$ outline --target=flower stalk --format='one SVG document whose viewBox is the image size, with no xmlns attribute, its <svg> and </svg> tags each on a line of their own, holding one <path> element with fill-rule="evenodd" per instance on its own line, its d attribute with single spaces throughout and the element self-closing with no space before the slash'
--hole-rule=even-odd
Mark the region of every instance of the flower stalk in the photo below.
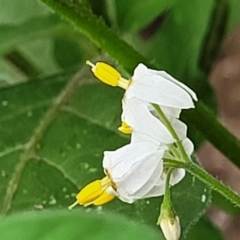
<svg viewBox="0 0 240 240">
<path fill-rule="evenodd" d="M 240 196 L 227 186 L 225 185 L 221 182 L 208 173 L 202 168 L 193 162 L 192 161 L 186 162 L 178 161 L 171 159 L 166 159 L 165 157 L 164 162 L 164 167 L 183 168 L 188 172 L 195 176 L 196 177 L 207 185 L 213 190 L 216 191 L 225 198 L 232 202 L 232 203 L 236 204 L 236 206 L 240 207 Z"/>
<path fill-rule="evenodd" d="M 159 216 L 157 224 L 160 225 L 164 235 L 167 240 L 178 240 L 180 236 L 181 232 L 180 221 L 173 208 L 171 200 L 170 189 L 170 181 L 171 175 L 174 170 L 174 168 L 169 168 L 167 172 L 167 175 L 165 184 L 165 192 L 163 201 L 161 205 L 160 216 Z"/>
<path fill-rule="evenodd" d="M 189 161 L 190 159 L 187 155 L 185 150 L 182 145 L 178 136 L 174 129 L 165 115 L 159 105 L 155 104 L 152 104 L 152 105 L 157 112 L 159 116 L 159 117 L 164 124 L 168 129 L 171 134 L 176 141 L 176 143 L 178 147 L 178 149 L 179 149 L 183 159 L 186 161 Z"/>
</svg>

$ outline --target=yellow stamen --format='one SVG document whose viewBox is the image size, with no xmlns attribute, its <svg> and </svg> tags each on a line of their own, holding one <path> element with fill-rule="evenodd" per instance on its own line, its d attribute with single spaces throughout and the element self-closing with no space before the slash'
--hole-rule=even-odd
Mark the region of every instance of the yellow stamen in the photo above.
<svg viewBox="0 0 240 240">
<path fill-rule="evenodd" d="M 93 204 L 98 206 L 106 203 L 114 199 L 114 196 L 110 195 L 106 192 L 106 189 L 110 186 L 114 187 L 115 189 L 115 184 L 111 181 L 110 177 L 107 175 L 107 176 L 100 180 L 96 180 L 88 184 L 78 193 L 76 197 L 77 201 L 68 207 L 69 211 L 70 210 L 76 206 L 78 204 L 82 205 L 85 207 L 89 205 Z"/>
<path fill-rule="evenodd" d="M 121 74 L 115 69 L 111 66 L 103 62 L 97 62 L 96 65 L 95 65 L 88 60 L 87 59 L 86 64 L 92 67 L 91 69 L 94 74 L 98 79 L 107 84 L 115 87 L 118 86 L 124 89 L 127 89 L 128 86 L 130 81 L 121 77 Z"/>
<path fill-rule="evenodd" d="M 76 197 L 78 202 L 80 205 L 84 205 L 89 203 L 93 201 L 97 198 L 103 193 L 104 189 L 102 187 L 101 180 L 95 180 L 87 185 L 80 191 Z"/>
<path fill-rule="evenodd" d="M 96 207 L 97 206 L 103 205 L 111 201 L 115 198 L 115 196 L 108 194 L 107 191 L 104 191 L 103 194 L 94 201 L 93 201 L 92 205 L 93 203 Z"/>
<path fill-rule="evenodd" d="M 125 134 L 132 134 L 132 129 L 126 122 L 122 122 L 122 124 L 118 129 L 119 131 Z"/>
</svg>

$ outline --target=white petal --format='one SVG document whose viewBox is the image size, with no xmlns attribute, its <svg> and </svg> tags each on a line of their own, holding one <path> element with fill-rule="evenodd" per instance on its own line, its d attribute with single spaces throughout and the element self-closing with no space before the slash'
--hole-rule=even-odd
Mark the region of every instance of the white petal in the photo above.
<svg viewBox="0 0 240 240">
<path fill-rule="evenodd" d="M 105 151 L 104 153 L 103 164 L 103 168 L 108 171 L 112 178 L 114 178 L 114 182 L 117 181 L 121 180 L 124 176 L 124 175 L 128 173 L 134 165 L 140 161 L 146 161 L 148 160 L 149 152 L 155 152 L 157 148 L 158 147 L 154 144 L 149 142 L 139 142 L 141 143 L 129 144 L 124 146 L 114 151 Z"/>
<path fill-rule="evenodd" d="M 159 75 L 151 73 L 153 74 L 133 75 L 131 84 L 126 91 L 126 97 L 131 98 L 135 97 L 144 100 L 148 102 L 175 108 L 181 108 L 181 109 L 194 107 L 191 95 L 184 89 L 177 84 L 172 81 L 170 81 Z"/>
<path fill-rule="evenodd" d="M 134 70 L 133 77 L 137 80 L 143 76 L 144 75 L 145 75 L 149 73 L 149 69 L 143 64 L 141 63 L 140 62 Z"/>
<path fill-rule="evenodd" d="M 109 186 L 106 190 L 109 195 L 110 193 L 110 195 L 118 197 L 120 195 L 111 187 L 113 186 Z"/>
<path fill-rule="evenodd" d="M 172 121 L 170 122 L 172 126 L 177 134 L 180 140 L 185 139 L 187 135 L 187 128 L 186 124 L 181 121 L 177 119 L 172 119 Z"/>
<path fill-rule="evenodd" d="M 153 138 L 148 135 L 141 133 L 137 131 L 133 131 L 131 135 L 131 141 L 130 143 L 148 142 L 151 142 L 157 145 L 160 145 L 159 141 L 158 141 L 154 138 Z"/>
<path fill-rule="evenodd" d="M 134 131 L 147 135 L 162 143 L 168 144 L 171 143 L 175 142 L 174 138 L 173 138 L 168 130 L 162 122 L 158 119 L 152 115 L 148 108 L 148 106 L 146 102 L 135 98 L 130 99 L 124 98 L 123 101 L 123 106 L 122 121 L 124 121 L 129 125 L 130 125 L 133 130 Z"/>
<path fill-rule="evenodd" d="M 159 105 L 161 109 L 164 113 L 165 115 L 168 119 L 173 118 L 179 118 L 181 111 L 181 109 L 168 107 L 164 106 L 161 106 Z M 148 104 L 148 108 L 149 110 L 155 117 L 159 118 L 158 114 L 155 109 L 152 105 L 153 104 Z"/>
<path fill-rule="evenodd" d="M 165 184 L 164 182 L 161 186 L 157 186 L 156 188 L 155 184 L 157 184 L 159 178 L 161 177 L 163 169 L 163 161 L 160 161 L 158 165 L 155 169 L 152 175 L 148 181 L 136 192 L 134 194 L 135 197 L 139 199 L 141 199 L 154 196 L 158 196 L 162 195 L 163 192 L 164 194 L 164 188 Z"/>
<path fill-rule="evenodd" d="M 168 73 L 164 71 L 160 71 L 154 70 L 149 69 L 151 72 L 163 77 L 171 81 L 179 86 L 189 93 L 194 100 L 196 101 L 198 100 L 196 95 L 194 91 L 192 90 L 187 86 L 181 82 L 177 80 L 169 74 Z"/>
<path fill-rule="evenodd" d="M 130 171 L 126 174 L 122 180 L 118 182 L 119 181 L 115 182 L 114 180 L 114 176 L 111 175 L 112 177 L 117 186 L 117 192 L 118 192 L 120 196 L 128 196 L 128 199 L 131 195 L 134 199 L 138 198 L 142 198 L 141 194 L 139 197 L 139 194 L 135 196 L 135 192 L 136 193 L 140 190 L 141 190 L 143 195 L 151 189 L 155 184 L 155 182 L 159 179 L 157 178 L 153 178 L 156 174 L 155 170 L 158 169 L 159 173 L 163 172 L 162 171 L 162 157 L 164 153 L 164 150 L 158 150 L 154 152 L 149 152 L 148 157 L 144 161 L 140 161 L 134 165 Z M 144 191 L 144 187 L 146 187 L 146 191 Z"/>
<path fill-rule="evenodd" d="M 188 156 L 192 156 L 190 155 L 192 154 L 194 150 L 194 146 L 192 142 L 189 138 L 187 138 L 183 140 L 182 143 L 183 146 Z"/>
<path fill-rule="evenodd" d="M 184 178 L 185 174 L 185 170 L 181 168 L 177 168 L 179 169 L 175 169 L 172 174 L 170 179 L 170 183 L 172 186 L 178 183 Z"/>
<path fill-rule="evenodd" d="M 164 195 L 165 191 L 165 183 L 161 184 L 163 185 L 158 185 L 153 187 L 149 192 L 145 194 L 144 198 L 147 198 L 160 196 Z"/>
<path fill-rule="evenodd" d="M 162 111 L 163 111 L 165 115 L 168 119 L 173 118 L 179 118 L 181 111 L 181 109 L 177 108 L 173 108 L 164 106 L 160 106 Z"/>
</svg>

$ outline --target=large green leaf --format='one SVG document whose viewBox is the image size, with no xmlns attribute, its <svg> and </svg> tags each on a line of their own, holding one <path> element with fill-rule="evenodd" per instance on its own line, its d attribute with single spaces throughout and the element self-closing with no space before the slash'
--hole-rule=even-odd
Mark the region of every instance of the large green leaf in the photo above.
<svg viewBox="0 0 240 240">
<path fill-rule="evenodd" d="M 31 240 L 73 240 L 77 239 L 86 240 L 90 240 L 94 239 L 99 240 L 111 240 L 113 239 L 118 240 L 129 239 L 130 235 L 132 240 L 143 240 L 147 239 L 152 240 L 161 240 L 156 232 L 149 228 L 139 223 L 126 221 L 128 220 L 121 216 L 110 214 L 89 213 L 85 211 L 79 211 L 74 213 L 63 211 L 57 211 L 53 212 L 43 212 L 40 214 L 29 213 L 14 215 L 8 218 L 2 219 L 0 223 L 1 240 L 14 240 L 18 239 Z"/>
<path fill-rule="evenodd" d="M 0 131 L 1 135 L 0 144 L 0 168 L 2 172 L 2 183 L 0 187 L 0 202 L 2 213 L 12 212 L 43 208 L 51 209 L 56 208 L 67 208 L 75 199 L 74 197 L 78 190 L 90 181 L 103 177 L 101 163 L 103 150 L 114 150 L 130 141 L 115 131 L 120 121 L 122 91 L 101 84 L 84 74 L 83 70 L 67 84 L 71 74 L 67 73 L 49 78 L 34 81 L 10 88 L 0 89 L 1 114 L 0 119 Z M 181 225 L 185 234 L 190 225 L 198 219 L 204 211 L 209 201 L 209 189 L 202 183 L 188 174 L 181 183 L 171 189 L 174 206 L 181 220 Z M 116 200 L 101 207 L 102 211 L 119 212 L 139 221 L 155 226 L 159 213 L 159 207 L 161 203 L 161 197 L 138 201 L 131 205 Z M 70 103 L 64 103 L 71 97 Z M 88 208 L 95 211 L 100 208 Z"/>
</svg>

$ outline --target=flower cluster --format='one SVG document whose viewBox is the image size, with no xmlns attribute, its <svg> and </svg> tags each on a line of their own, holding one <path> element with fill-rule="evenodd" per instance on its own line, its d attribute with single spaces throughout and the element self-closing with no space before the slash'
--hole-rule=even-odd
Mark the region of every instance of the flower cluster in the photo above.
<svg viewBox="0 0 240 240">
<path fill-rule="evenodd" d="M 95 76 L 103 82 L 112 86 L 124 88 L 125 92 L 122 101 L 121 126 L 117 129 L 125 134 L 131 134 L 131 138 L 130 143 L 114 151 L 105 151 L 103 159 L 103 168 L 106 176 L 103 179 L 94 181 L 83 188 L 77 196 L 77 201 L 70 208 L 78 204 L 85 206 L 92 204 L 95 205 L 102 205 L 112 200 L 116 197 L 125 202 L 132 203 L 137 200 L 152 197 L 160 196 L 164 194 L 167 171 L 164 166 L 164 159 L 168 157 L 182 161 L 193 153 L 193 144 L 187 137 L 187 127 L 179 118 L 182 109 L 194 108 L 194 100 L 197 101 L 195 93 L 185 85 L 175 79 L 164 71 L 158 71 L 149 69 L 141 63 L 135 68 L 133 76 L 128 80 L 123 78 L 119 72 L 112 67 L 100 61 L 95 65 L 88 61 L 87 62 Z M 174 169 L 171 173 L 169 184 L 174 185 L 183 179 L 185 175 L 185 169 Z"/>
</svg>

